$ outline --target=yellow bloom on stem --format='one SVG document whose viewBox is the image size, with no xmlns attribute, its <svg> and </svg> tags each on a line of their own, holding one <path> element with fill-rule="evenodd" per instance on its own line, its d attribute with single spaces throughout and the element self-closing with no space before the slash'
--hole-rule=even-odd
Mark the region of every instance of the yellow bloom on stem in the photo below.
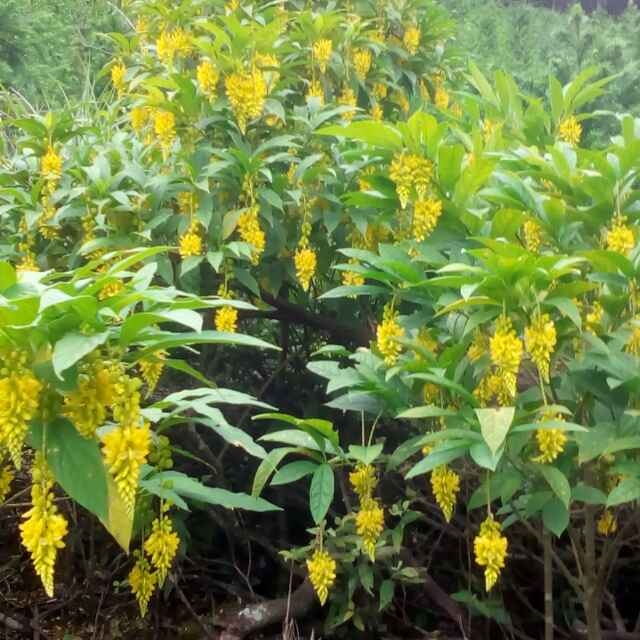
<svg viewBox="0 0 640 640">
<path fill-rule="evenodd" d="M 542 227 L 534 220 L 527 220 L 522 227 L 522 236 L 524 245 L 527 250 L 533 253 L 538 253 L 542 243 Z"/>
<path fill-rule="evenodd" d="M 353 62 L 356 74 L 356 75 L 361 81 L 365 80 L 371 68 L 372 62 L 372 52 L 368 49 L 356 49 L 353 54 Z"/>
<path fill-rule="evenodd" d="M 111 67 L 111 79 L 112 83 L 118 94 L 118 96 L 122 96 L 126 90 L 126 76 L 127 68 L 120 60 Z"/>
<path fill-rule="evenodd" d="M 314 58 L 317 63 L 321 73 L 325 73 L 327 66 L 332 54 L 332 41 L 329 39 L 320 39 L 313 43 L 312 49 Z"/>
<path fill-rule="evenodd" d="M 267 85 L 267 92 L 269 93 L 277 83 L 280 77 L 280 74 L 278 70 L 280 67 L 280 63 L 278 59 L 274 54 L 266 53 L 255 53 L 253 59 L 254 65 L 263 72 L 264 78 Z"/>
<path fill-rule="evenodd" d="M 58 550 L 65 546 L 63 539 L 67 533 L 68 527 L 66 519 L 60 514 L 54 502 L 53 485 L 53 478 L 42 453 L 37 451 L 32 469 L 31 508 L 23 516 L 24 521 L 20 526 L 22 544 L 30 554 L 36 572 L 41 580 L 47 595 L 52 598 L 54 589 L 54 568 Z"/>
<path fill-rule="evenodd" d="M 170 32 L 166 30 L 161 33 L 156 42 L 156 52 L 159 60 L 165 64 L 172 64 L 175 57 L 189 55 L 192 46 L 191 35 L 180 27 Z"/>
<path fill-rule="evenodd" d="M 186 232 L 179 238 L 179 253 L 182 259 L 202 255 L 203 249 L 203 245 L 201 227 L 198 221 L 193 220 Z"/>
<path fill-rule="evenodd" d="M 137 106 L 133 107 L 130 113 L 130 118 L 131 126 L 134 132 L 138 134 L 142 131 L 149 121 L 151 113 L 149 108 L 144 106 Z"/>
<path fill-rule="evenodd" d="M 640 356 L 640 326 L 635 326 L 632 331 L 625 345 L 624 350 L 629 353 L 637 357 Z"/>
<path fill-rule="evenodd" d="M 471 363 L 474 363 L 481 359 L 489 350 L 489 338 L 478 328 L 474 333 L 472 341 L 467 351 L 467 355 Z"/>
<path fill-rule="evenodd" d="M 40 168 L 42 177 L 49 181 L 55 182 L 60 179 L 62 172 L 63 159 L 54 150 L 53 146 L 49 145 L 45 154 L 41 159 L 41 163 Z"/>
<path fill-rule="evenodd" d="M 92 438 L 95 434 L 97 429 L 105 423 L 107 415 L 107 408 L 103 402 L 97 380 L 89 370 L 80 374 L 76 389 L 65 395 L 63 413 L 72 422 L 78 432 L 85 438 Z"/>
<path fill-rule="evenodd" d="M 35 417 L 39 404 L 39 397 L 42 385 L 29 370 L 16 370 L 1 378 L 0 379 L 0 449 L 6 449 L 9 453 L 16 469 L 21 469 L 22 449 L 27 433 L 30 421 Z"/>
<path fill-rule="evenodd" d="M 532 360 L 536 365 L 544 382 L 549 382 L 549 373 L 551 356 L 555 348 L 557 340 L 557 334 L 555 325 L 548 314 L 536 314 L 532 321 L 530 326 L 526 327 L 524 334 L 526 350 L 530 355 Z"/>
<path fill-rule="evenodd" d="M 386 98 L 388 94 L 388 89 L 387 85 L 378 82 L 374 84 L 372 90 L 372 94 L 376 99 L 376 100 L 380 101 Z"/>
<path fill-rule="evenodd" d="M 201 61 L 196 70 L 196 75 L 199 88 L 203 95 L 207 96 L 210 99 L 214 98 L 216 93 L 216 87 L 219 80 L 219 72 L 210 60 L 206 59 Z"/>
<path fill-rule="evenodd" d="M 149 424 L 139 427 L 134 425 L 118 426 L 103 437 L 103 453 L 106 465 L 114 479 L 119 494 L 129 513 L 133 513 L 140 468 L 146 461 L 149 453 L 151 438 Z"/>
<path fill-rule="evenodd" d="M 617 215 L 613 218 L 611 229 L 606 232 L 605 242 L 607 250 L 616 252 L 622 255 L 627 256 L 635 246 L 636 242 L 634 232 L 632 228 L 626 224 L 626 217 Z"/>
<path fill-rule="evenodd" d="M 317 257 L 314 250 L 307 246 L 299 246 L 296 251 L 294 258 L 296 273 L 297 278 L 304 292 L 309 290 L 311 281 L 315 273 L 317 264 Z"/>
<path fill-rule="evenodd" d="M 10 467 L 2 465 L 4 466 L 0 466 L 0 504 L 2 504 L 6 499 L 8 495 L 10 488 L 12 482 L 14 478 L 14 474 Z"/>
<path fill-rule="evenodd" d="M 162 351 L 157 351 L 151 355 L 140 359 L 137 364 L 140 371 L 140 374 L 147 387 L 147 394 L 151 394 L 155 389 L 164 370 L 165 366 L 166 352 Z"/>
<path fill-rule="evenodd" d="M 450 101 L 450 96 L 446 89 L 442 86 L 438 86 L 436 89 L 434 99 L 434 103 L 437 108 L 444 111 L 448 108 Z"/>
<path fill-rule="evenodd" d="M 236 72 L 228 76 L 225 81 L 226 94 L 239 126 L 241 132 L 245 134 L 247 122 L 252 119 L 258 118 L 262 114 L 268 90 L 264 75 L 255 65 L 250 72 Z"/>
<path fill-rule="evenodd" d="M 396 185 L 396 189 L 402 208 L 405 208 L 411 195 L 411 191 L 414 187 L 420 199 L 425 195 L 433 175 L 433 165 L 431 161 L 416 154 L 402 152 L 394 156 L 391 163 L 389 171 L 389 176 Z"/>
<path fill-rule="evenodd" d="M 413 236 L 416 241 L 422 242 L 433 232 L 442 213 L 442 202 L 434 198 L 423 199 L 419 200 L 415 203 L 413 219 Z"/>
<path fill-rule="evenodd" d="M 138 552 L 136 561 L 128 577 L 129 584 L 134 595 L 138 603 L 142 618 L 146 615 L 150 599 L 156 588 L 158 580 L 157 573 L 152 570 L 148 561 L 142 553 Z"/>
<path fill-rule="evenodd" d="M 236 333 L 237 329 L 238 315 L 238 310 L 235 308 L 227 305 L 216 310 L 214 319 L 215 325 L 217 331 L 232 333 Z"/>
<path fill-rule="evenodd" d="M 172 112 L 159 109 L 154 112 L 154 131 L 159 140 L 162 149 L 165 156 L 167 156 L 176 138 L 175 120 L 175 116 Z"/>
<path fill-rule="evenodd" d="M 177 552 L 180 540 L 178 535 L 173 529 L 171 521 L 166 513 L 162 512 L 160 516 L 153 521 L 152 526 L 152 532 L 145 542 L 144 549 L 150 558 L 152 564 L 157 571 L 158 579 L 158 586 L 161 587 L 164 581 Z"/>
<path fill-rule="evenodd" d="M 314 99 L 318 100 L 319 104 L 323 106 L 325 101 L 324 92 L 321 82 L 317 80 L 312 80 L 308 87 L 306 98 L 307 100 Z"/>
<path fill-rule="evenodd" d="M 375 467 L 369 464 L 358 463 L 354 471 L 349 474 L 349 480 L 353 488 L 361 503 L 371 498 L 377 485 L 377 477 Z"/>
<path fill-rule="evenodd" d="M 18 273 L 27 272 L 36 272 L 40 271 L 36 256 L 33 252 L 29 251 L 24 255 L 16 265 L 16 270 Z"/>
<path fill-rule="evenodd" d="M 559 135 L 561 140 L 573 146 L 578 145 L 580 141 L 582 133 L 582 127 L 576 117 L 572 115 L 561 122 L 559 126 Z"/>
<path fill-rule="evenodd" d="M 411 55 L 415 55 L 417 52 L 420 44 L 421 36 L 421 30 L 415 25 L 409 25 L 405 30 L 403 38 L 403 43 L 405 48 Z"/>
<path fill-rule="evenodd" d="M 316 550 L 311 557 L 306 563 L 311 583 L 322 606 L 326 603 L 328 597 L 329 591 L 335 582 L 336 574 L 336 562 L 325 550 Z"/>
<path fill-rule="evenodd" d="M 350 122 L 356 114 L 357 99 L 355 93 L 351 88 L 345 87 L 337 99 L 337 104 L 340 106 L 344 106 L 351 107 L 352 109 L 341 114 L 343 119 L 347 122 Z"/>
<path fill-rule="evenodd" d="M 504 567 L 507 554 L 508 544 L 507 538 L 501 534 L 501 525 L 490 515 L 481 525 L 479 533 L 474 540 L 474 544 L 475 560 L 478 565 L 485 568 L 485 576 L 486 590 L 490 591 L 497 582 L 500 572 Z"/>
<path fill-rule="evenodd" d="M 182 192 L 177 195 L 178 209 L 181 214 L 186 215 L 193 215 L 198 207 L 198 197 L 196 193 L 188 191 Z"/>
<path fill-rule="evenodd" d="M 605 509 L 600 517 L 597 522 L 597 530 L 600 535 L 604 536 L 608 536 L 612 535 L 616 532 L 618 527 L 616 517 L 610 509 Z"/>
<path fill-rule="evenodd" d="M 540 454 L 533 461 L 544 463 L 551 463 L 563 452 L 568 439 L 565 431 L 558 429 L 538 429 L 536 432 L 536 440 Z M 558 420 L 561 416 L 554 416 L 553 419 Z"/>
<path fill-rule="evenodd" d="M 388 304 L 384 309 L 382 322 L 378 325 L 376 333 L 376 339 L 377 347 L 387 365 L 392 366 L 396 362 L 402 348 L 398 340 L 404 337 L 405 331 L 398 322 L 398 312 L 394 310 L 392 306 Z"/>
<path fill-rule="evenodd" d="M 341 274 L 342 284 L 346 286 L 359 286 L 363 285 L 365 281 L 364 277 L 360 273 L 353 271 L 342 271 Z M 359 265 L 358 259 L 354 258 L 350 258 L 347 262 L 351 265 Z"/>
<path fill-rule="evenodd" d="M 258 205 L 254 205 L 239 216 L 238 223 L 238 228 L 242 240 L 252 246 L 253 250 L 251 258 L 252 265 L 257 265 L 264 250 L 266 245 L 265 233 L 260 226 Z"/>
<path fill-rule="evenodd" d="M 446 522 L 450 522 L 456 502 L 457 496 L 460 489 L 460 478 L 458 474 L 445 465 L 440 465 L 431 472 L 431 486 L 436 502 L 442 511 Z"/>
<path fill-rule="evenodd" d="M 361 503 L 360 509 L 356 515 L 356 532 L 361 537 L 363 550 L 367 553 L 372 562 L 375 561 L 375 555 L 376 545 L 384 529 L 384 511 L 376 500 L 370 498 Z"/>
<path fill-rule="evenodd" d="M 495 399 L 500 406 L 506 406 L 513 400 L 512 389 L 513 378 L 510 374 L 506 374 L 498 372 L 488 372 L 481 380 L 477 387 L 474 389 L 473 394 L 476 398 L 482 407 L 486 407 Z"/>
<path fill-rule="evenodd" d="M 377 103 L 372 106 L 370 113 L 372 120 L 377 122 L 381 122 L 384 117 L 384 113 L 382 107 Z"/>
<path fill-rule="evenodd" d="M 517 376 L 522 358 L 523 350 L 522 342 L 517 336 L 510 320 L 507 316 L 503 316 L 496 322 L 496 330 L 490 341 L 490 352 L 491 360 L 498 370 L 498 374 L 502 377 L 509 391 L 511 398 L 515 397 L 517 382 Z"/>
<path fill-rule="evenodd" d="M 600 328 L 604 314 L 604 310 L 600 302 L 596 300 L 592 305 L 590 310 L 585 317 L 585 323 L 587 331 L 596 334 Z"/>
</svg>

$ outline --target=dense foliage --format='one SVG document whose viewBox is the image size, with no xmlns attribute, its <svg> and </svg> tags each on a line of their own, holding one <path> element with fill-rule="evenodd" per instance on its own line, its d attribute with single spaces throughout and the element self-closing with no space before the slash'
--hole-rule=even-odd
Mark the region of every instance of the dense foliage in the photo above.
<svg viewBox="0 0 640 640">
<path fill-rule="evenodd" d="M 640 341 L 637 222 L 640 214 L 640 119 L 592 110 L 618 80 L 580 62 L 566 77 L 523 88 L 504 70 L 485 74 L 465 57 L 452 17 L 432 0 L 333 3 L 141 1 L 127 3 L 130 29 L 109 35 L 115 53 L 104 71 L 110 82 L 108 106 L 99 110 L 61 110 L 26 117 L 20 104 L 5 124 L 0 178 L 2 379 L 0 493 L 9 498 L 16 473 L 31 490 L 31 504 L 18 533 L 49 596 L 53 593 L 57 552 L 66 544 L 70 514 L 55 497 L 55 485 L 99 519 L 123 549 L 136 551 L 112 576 L 132 589 L 143 617 L 154 593 L 183 600 L 187 568 L 196 565 L 207 588 L 232 581 L 222 568 L 209 583 L 207 560 L 233 566 L 249 587 L 263 586 L 266 595 L 313 592 L 325 609 L 325 632 L 370 634 L 389 625 L 407 631 L 436 625 L 414 594 L 424 588 L 457 630 L 540 635 L 542 611 L 546 636 L 583 627 L 588 640 L 602 639 L 604 604 L 624 628 L 626 611 L 609 587 L 623 575 L 619 555 L 633 546 L 640 489 L 638 402 Z M 259 546 L 285 581 L 253 579 L 251 550 L 244 575 L 236 555 L 245 544 Z M 282 530 L 256 516 L 246 527 L 219 508 L 261 512 L 287 507 Z M 202 517 L 226 532 L 229 553 L 204 532 Z M 233 639 L 249 634 L 237 620 L 261 619 L 255 611 L 229 623 Z M 601 122 L 616 135 L 601 134 L 585 145 L 585 130 Z M 23 447 L 36 452 L 24 477 Z"/>
</svg>

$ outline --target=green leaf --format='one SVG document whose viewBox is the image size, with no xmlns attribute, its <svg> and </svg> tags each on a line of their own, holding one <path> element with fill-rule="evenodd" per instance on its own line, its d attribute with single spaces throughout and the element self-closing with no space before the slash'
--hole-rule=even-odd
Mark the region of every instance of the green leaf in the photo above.
<svg viewBox="0 0 640 640">
<path fill-rule="evenodd" d="M 281 461 L 289 454 L 296 451 L 296 447 L 282 447 L 270 451 L 260 464 L 255 474 L 251 494 L 254 496 L 259 496 L 271 476 L 276 470 Z"/>
<path fill-rule="evenodd" d="M 276 486 L 289 484 L 312 474 L 318 466 L 315 462 L 304 460 L 300 461 L 295 461 L 284 466 L 276 472 L 271 481 L 271 486 Z"/>
<path fill-rule="evenodd" d="M 474 409 L 480 423 L 482 435 L 492 454 L 495 454 L 504 442 L 515 415 L 515 407 L 503 407 L 499 408 Z"/>
<path fill-rule="evenodd" d="M 320 524 L 324 519 L 333 499 L 334 493 L 334 473 L 332 467 L 326 463 L 318 466 L 313 474 L 309 494 L 309 503 L 311 514 L 315 524 Z"/>
<path fill-rule="evenodd" d="M 640 498 L 640 479 L 636 478 L 626 478 L 619 483 L 610 493 L 606 501 L 607 507 L 613 507 Z"/>
<path fill-rule="evenodd" d="M 571 498 L 571 488 L 565 475 L 556 467 L 549 465 L 535 465 L 547 482 L 552 490 L 568 510 Z"/>
<path fill-rule="evenodd" d="M 383 443 L 369 446 L 350 445 L 348 449 L 350 457 L 366 465 L 373 463 L 380 455 L 383 450 Z"/>
<path fill-rule="evenodd" d="M 133 315 L 126 319 L 122 326 L 120 336 L 120 343 L 125 346 L 135 340 L 140 333 L 148 327 L 156 325 L 163 322 L 170 322 L 184 325 L 197 332 L 201 332 L 203 321 L 202 315 L 195 311 L 188 309 L 174 309 L 165 311 L 140 313 Z"/>
<path fill-rule="evenodd" d="M 393 580 L 387 579 L 381 583 L 379 595 L 380 595 L 379 611 L 386 609 L 393 600 L 395 588 L 395 584 Z"/>
<path fill-rule="evenodd" d="M 261 512 L 279 511 L 281 508 L 261 498 L 242 493 L 235 493 L 222 489 L 210 487 L 187 475 L 176 471 L 168 471 L 157 474 L 157 478 L 160 483 L 167 483 L 170 488 L 185 498 L 231 509 L 241 509 L 250 511 Z"/>
<path fill-rule="evenodd" d="M 316 135 L 340 137 L 360 141 L 370 145 L 391 150 L 398 150 L 402 148 L 402 137 L 398 130 L 390 125 L 383 124 L 371 121 L 360 121 L 353 122 L 347 126 L 334 125 L 325 127 L 316 131 Z"/>
<path fill-rule="evenodd" d="M 466 454 L 469 448 L 468 445 L 442 450 L 435 449 L 428 456 L 417 463 L 406 473 L 405 478 L 410 479 L 419 475 L 427 473 L 431 471 L 436 467 L 450 462 Z"/>
<path fill-rule="evenodd" d="M 568 509 L 562 501 L 558 498 L 554 498 L 544 505 L 542 511 L 543 525 L 557 537 L 561 536 L 568 526 L 570 517 Z"/>
<path fill-rule="evenodd" d="M 55 344 L 52 357 L 54 371 L 59 378 L 62 378 L 62 373 L 71 367 L 85 356 L 106 342 L 109 336 L 108 332 L 87 335 L 74 332 L 66 335 Z"/>
<path fill-rule="evenodd" d="M 480 467 L 495 471 L 505 449 L 501 448 L 496 452 L 494 454 L 489 448 L 487 444 L 483 442 L 470 446 L 469 453 L 472 458 Z"/>
<path fill-rule="evenodd" d="M 598 505 L 604 505 L 607 501 L 607 497 L 605 493 L 599 489 L 584 484 L 584 483 L 580 483 L 574 487 L 572 491 L 572 496 L 573 500 L 583 502 L 587 504 Z"/>
</svg>

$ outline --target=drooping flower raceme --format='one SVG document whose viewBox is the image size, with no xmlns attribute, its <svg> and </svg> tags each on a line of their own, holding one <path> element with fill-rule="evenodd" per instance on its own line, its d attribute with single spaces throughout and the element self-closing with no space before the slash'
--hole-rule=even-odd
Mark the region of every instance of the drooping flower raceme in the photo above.
<svg viewBox="0 0 640 640">
<path fill-rule="evenodd" d="M 161 587 L 171 566 L 177 552 L 180 540 L 177 534 L 173 529 L 171 521 L 166 512 L 166 509 L 163 504 L 162 514 L 152 522 L 152 532 L 145 542 L 144 547 L 145 552 L 150 556 L 151 563 L 156 570 L 158 575 L 158 586 Z"/>
<path fill-rule="evenodd" d="M 376 337 L 377 348 L 388 366 L 392 366 L 396 361 L 402 349 L 399 339 L 403 338 L 405 334 L 404 330 L 398 321 L 398 312 L 394 309 L 392 305 L 386 305 L 383 314 L 383 321 L 377 326 Z"/>
<path fill-rule="evenodd" d="M 547 383 L 549 382 L 550 361 L 557 341 L 557 334 L 555 325 L 548 314 L 544 314 L 536 313 L 530 325 L 525 328 L 524 336 L 526 349 L 539 371 L 543 381 Z"/>
<path fill-rule="evenodd" d="M 445 465 L 440 465 L 433 470 L 431 474 L 431 486 L 436 502 L 442 511 L 446 521 L 450 522 L 456 502 L 457 496 L 460 489 L 460 478 L 458 474 Z"/>
<path fill-rule="evenodd" d="M 362 541 L 362 547 L 373 563 L 375 559 L 375 553 L 377 541 L 384 530 L 384 511 L 376 499 L 369 498 L 361 503 L 360 508 L 356 516 L 356 530 Z"/>
<path fill-rule="evenodd" d="M 497 582 L 500 572 L 504 568 L 508 547 L 508 542 L 506 537 L 501 534 L 501 526 L 490 514 L 481 525 L 479 533 L 474 540 L 474 550 L 476 563 L 480 566 L 484 568 L 486 590 L 490 591 Z"/>
<path fill-rule="evenodd" d="M 156 572 L 152 570 L 149 562 L 144 556 L 142 552 L 137 552 L 137 560 L 128 576 L 129 585 L 138 603 L 142 618 L 146 615 L 150 599 L 154 592 L 158 581 L 158 576 Z"/>
<path fill-rule="evenodd" d="M 335 581 L 336 575 L 336 562 L 325 550 L 316 550 L 311 557 L 306 562 L 310 580 L 313 587 L 321 604 L 325 605 L 329 592 Z"/>
</svg>

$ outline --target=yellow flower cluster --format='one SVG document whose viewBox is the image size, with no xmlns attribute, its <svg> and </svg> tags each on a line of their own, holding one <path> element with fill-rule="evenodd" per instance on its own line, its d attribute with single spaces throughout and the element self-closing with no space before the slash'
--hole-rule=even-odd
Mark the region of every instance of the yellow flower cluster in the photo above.
<svg viewBox="0 0 640 640">
<path fill-rule="evenodd" d="M 550 360 L 556 345 L 557 339 L 557 334 L 555 325 L 548 314 L 543 314 L 537 313 L 532 320 L 531 325 L 525 328 L 524 336 L 526 349 L 539 370 L 542 380 L 547 383 L 549 382 L 550 365 Z"/>
<path fill-rule="evenodd" d="M 474 550 L 476 563 L 480 566 L 485 568 L 485 582 L 487 591 L 490 591 L 497 582 L 500 572 L 504 567 L 507 554 L 508 544 L 507 538 L 501 534 L 501 526 L 490 514 L 481 525 L 479 533 L 474 540 Z"/>
<path fill-rule="evenodd" d="M 384 117 L 384 112 L 382 107 L 378 104 L 374 104 L 371 108 L 370 113 L 371 119 L 376 122 L 381 122 Z"/>
<path fill-rule="evenodd" d="M 629 353 L 637 357 L 640 357 L 640 326 L 635 326 L 632 331 L 625 345 L 624 350 Z"/>
<path fill-rule="evenodd" d="M 198 207 L 198 197 L 196 193 L 190 191 L 186 191 L 178 194 L 177 199 L 178 205 L 178 209 L 181 214 L 186 215 L 193 216 Z"/>
<path fill-rule="evenodd" d="M 151 108 L 144 106 L 137 106 L 132 108 L 129 116 L 132 128 L 135 133 L 138 134 L 143 130 L 149 121 L 152 113 Z"/>
<path fill-rule="evenodd" d="M 214 98 L 216 94 L 216 89 L 219 79 L 219 73 L 217 69 L 210 60 L 206 59 L 200 62 L 196 71 L 198 86 L 203 95 L 204 95 L 210 99 Z"/>
<path fill-rule="evenodd" d="M 225 306 L 216 310 L 214 323 L 217 331 L 232 333 L 237 333 L 238 310 L 236 308 L 229 306 Z"/>
<path fill-rule="evenodd" d="M 371 68 L 372 62 L 372 52 L 368 49 L 358 49 L 353 52 L 353 62 L 356 75 L 361 81 L 365 80 Z"/>
<path fill-rule="evenodd" d="M 591 306 L 591 310 L 586 313 L 585 318 L 585 327 L 587 331 L 596 334 L 600 328 L 604 315 L 604 310 L 600 302 L 596 300 Z"/>
<path fill-rule="evenodd" d="M 242 72 L 236 72 L 228 76 L 225 81 L 226 94 L 239 126 L 242 133 L 246 131 L 247 122 L 252 119 L 259 118 L 262 113 L 268 90 L 264 75 L 255 65 L 250 71 Z"/>
<path fill-rule="evenodd" d="M 467 351 L 467 355 L 471 363 L 475 363 L 483 357 L 489 351 L 489 338 L 478 328 L 474 333 L 472 341 Z"/>
<path fill-rule="evenodd" d="M 534 460 L 535 462 L 546 463 L 551 463 L 563 452 L 568 438 L 565 431 L 557 428 L 539 429 L 536 432 L 536 439 L 538 448 L 540 453 Z M 564 418 L 558 414 L 547 414 L 542 416 L 542 421 L 564 421 Z"/>
<path fill-rule="evenodd" d="M 145 542 L 144 547 L 145 552 L 149 555 L 151 562 L 158 574 L 158 586 L 161 587 L 164 581 L 177 552 L 180 540 L 177 534 L 173 529 L 171 521 L 166 513 L 166 509 L 164 505 L 160 516 L 153 521 L 152 526 L 152 532 Z"/>
<path fill-rule="evenodd" d="M 633 229 L 626 224 L 626 217 L 617 215 L 613 219 L 611 229 L 606 232 L 605 242 L 607 250 L 616 252 L 622 255 L 627 256 L 635 246 L 636 241 Z"/>
<path fill-rule="evenodd" d="M 597 522 L 597 530 L 600 535 L 605 536 L 609 536 L 615 534 L 618 528 L 617 523 L 616 517 L 610 509 L 605 509 L 600 517 Z"/>
<path fill-rule="evenodd" d="M 2 504 L 6 499 L 8 495 L 12 482 L 14 478 L 14 474 L 10 467 L 2 465 L 0 468 L 0 504 Z"/>
<path fill-rule="evenodd" d="M 154 112 L 154 131 L 159 141 L 165 157 L 166 158 L 176 138 L 175 119 L 175 115 L 169 111 L 159 109 Z"/>
<path fill-rule="evenodd" d="M 500 406 L 506 406 L 512 402 L 513 398 L 511 391 L 511 378 L 500 373 L 496 372 L 490 372 L 483 377 L 473 393 L 476 398 L 482 407 L 486 407 L 495 399 Z"/>
<path fill-rule="evenodd" d="M 107 415 L 107 407 L 109 403 L 105 403 L 102 396 L 104 389 L 97 377 L 93 375 L 93 371 L 89 369 L 80 374 L 76 389 L 64 396 L 64 413 L 74 425 L 78 432 L 85 438 L 92 438 L 95 434 L 97 429 L 105 423 Z"/>
<path fill-rule="evenodd" d="M 238 227 L 240 235 L 243 241 L 251 245 L 253 249 L 251 259 L 252 265 L 257 265 L 264 250 L 266 245 L 265 233 L 260 226 L 258 205 L 253 205 L 240 215 L 238 222 Z"/>
<path fill-rule="evenodd" d="M 421 35 L 421 30 L 415 25 L 409 25 L 405 30 L 403 37 L 403 43 L 406 50 L 412 55 L 416 54 L 420 45 Z"/>
<path fill-rule="evenodd" d="M 421 199 L 416 201 L 414 206 L 413 223 L 413 237 L 417 242 L 421 242 L 433 232 L 442 213 L 442 201 L 434 198 Z"/>
<path fill-rule="evenodd" d="M 0 379 L 0 452 L 7 450 L 15 467 L 20 470 L 22 459 L 22 449 L 30 422 L 35 417 L 39 404 L 39 398 L 42 385 L 28 369 L 21 367 L 12 368 L 13 370 L 3 371 L 3 375 Z"/>
<path fill-rule="evenodd" d="M 460 478 L 458 474 L 452 470 L 446 465 L 440 465 L 432 471 L 430 480 L 432 489 L 436 502 L 442 511 L 446 522 L 450 522 L 456 502 L 457 496 L 460 489 Z"/>
<path fill-rule="evenodd" d="M 365 281 L 364 277 L 360 273 L 353 271 L 343 271 L 341 275 L 343 285 L 348 286 L 359 286 L 363 285 Z M 350 258 L 348 262 L 351 265 L 358 265 L 359 263 L 356 258 Z"/>
<path fill-rule="evenodd" d="M 146 385 L 147 389 L 147 394 L 153 393 L 160 379 L 165 367 L 166 352 L 162 351 L 157 351 L 150 356 L 144 357 L 138 361 L 138 367 L 140 371 L 140 374 Z"/>
<path fill-rule="evenodd" d="M 434 97 L 434 103 L 437 108 L 444 111 L 449 107 L 450 100 L 450 96 L 447 90 L 442 86 L 437 86 Z"/>
<path fill-rule="evenodd" d="M 398 320 L 398 312 L 394 310 L 392 305 L 388 304 L 384 309 L 382 322 L 378 325 L 376 333 L 376 341 L 378 349 L 388 366 L 394 365 L 402 349 L 398 339 L 404 338 L 405 332 Z"/>
<path fill-rule="evenodd" d="M 542 244 L 542 229 L 536 220 L 527 220 L 522 227 L 522 237 L 525 248 L 532 253 L 538 253 Z"/>
<path fill-rule="evenodd" d="M 294 258 L 296 273 L 297 278 L 303 290 L 308 291 L 310 287 L 311 280 L 315 274 L 317 263 L 317 257 L 315 251 L 308 246 L 299 246 L 296 251 Z"/>
<path fill-rule="evenodd" d="M 395 155 L 391 163 L 389 171 L 389 175 L 396 185 L 396 190 L 403 210 L 407 205 L 410 199 L 412 188 L 416 191 L 418 198 L 422 198 L 426 193 L 433 174 L 433 165 L 431 161 L 416 154 L 403 152 Z"/>
<path fill-rule="evenodd" d="M 360 508 L 356 516 L 356 531 L 362 540 L 362 546 L 364 551 L 368 555 L 372 562 L 375 560 L 375 553 L 377 541 L 384 530 L 384 511 L 376 499 L 369 498 L 360 504 Z"/>
<path fill-rule="evenodd" d="M 344 106 L 351 107 L 351 109 L 342 113 L 342 117 L 346 122 L 350 122 L 356 114 L 357 98 L 352 88 L 344 87 L 337 99 L 337 104 L 340 106 Z"/>
<path fill-rule="evenodd" d="M 320 39 L 313 43 L 312 49 L 314 58 L 317 63 L 321 73 L 325 73 L 327 66 L 332 54 L 333 45 L 331 39 Z"/>
<path fill-rule="evenodd" d="M 309 83 L 306 98 L 308 100 L 315 99 L 319 102 L 320 106 L 323 106 L 325 101 L 324 90 L 321 82 L 317 80 L 314 80 Z"/>
<path fill-rule="evenodd" d="M 276 55 L 269 53 L 255 53 L 253 59 L 254 65 L 263 72 L 264 78 L 267 85 L 267 93 L 270 93 L 280 78 L 280 74 L 278 70 L 280 66 L 280 63 Z"/>
<path fill-rule="evenodd" d="M 142 553 L 137 553 L 138 557 L 133 567 L 128 576 L 129 585 L 138 603 L 142 618 L 146 615 L 150 599 L 154 592 L 157 584 L 157 573 L 151 569 L 149 562 Z"/>
<path fill-rule="evenodd" d="M 521 341 L 516 334 L 510 319 L 503 315 L 496 323 L 496 330 L 489 343 L 491 360 L 493 364 L 497 369 L 497 373 L 501 376 L 503 380 L 511 398 L 515 398 L 517 382 L 517 376 L 522 358 L 523 346 Z"/>
<path fill-rule="evenodd" d="M 53 182 L 54 186 L 61 177 L 63 161 L 61 157 L 57 154 L 52 145 L 49 145 L 45 154 L 42 156 L 40 168 L 42 177 L 49 182 Z M 49 191 L 55 190 L 55 187 Z"/>
<path fill-rule="evenodd" d="M 306 561 L 310 581 L 322 606 L 326 603 L 330 589 L 334 584 L 336 576 L 336 562 L 325 550 L 316 550 L 311 557 Z"/>
<path fill-rule="evenodd" d="M 202 231 L 200 223 L 196 220 L 193 220 L 184 234 L 179 238 L 179 253 L 182 259 L 202 255 L 203 249 Z"/>
<path fill-rule="evenodd" d="M 380 101 L 386 98 L 388 94 L 388 86 L 382 83 L 376 82 L 373 86 L 371 93 L 376 100 Z"/>
<path fill-rule="evenodd" d="M 125 65 L 121 61 L 117 61 L 111 68 L 111 80 L 113 85 L 117 92 L 118 96 L 122 96 L 126 90 L 126 74 L 127 70 Z"/>
<path fill-rule="evenodd" d="M 582 134 L 582 126 L 575 116 L 572 115 L 561 122 L 559 126 L 559 135 L 561 140 L 569 144 L 574 146 L 579 144 Z"/>
<path fill-rule="evenodd" d="M 349 479 L 354 491 L 361 502 L 371 498 L 377 485 L 377 478 L 375 469 L 372 465 L 368 464 L 359 463 L 354 470 L 349 475 Z"/>
<path fill-rule="evenodd" d="M 179 27 L 172 31 L 163 31 L 158 38 L 156 42 L 156 53 L 160 61 L 168 65 L 172 64 L 175 57 L 184 57 L 190 54 L 192 46 L 192 42 L 191 35 L 183 29 Z"/>
<path fill-rule="evenodd" d="M 54 495 L 52 490 L 54 482 L 51 473 L 48 468 L 43 453 L 37 452 L 32 469 L 31 507 L 23 516 L 24 520 L 20 527 L 22 544 L 30 554 L 35 570 L 41 581 L 48 596 L 52 598 L 54 589 L 54 568 L 58 550 L 65 546 L 63 539 L 67 533 L 68 527 L 66 519 L 59 513 L 54 501 Z"/>
</svg>

